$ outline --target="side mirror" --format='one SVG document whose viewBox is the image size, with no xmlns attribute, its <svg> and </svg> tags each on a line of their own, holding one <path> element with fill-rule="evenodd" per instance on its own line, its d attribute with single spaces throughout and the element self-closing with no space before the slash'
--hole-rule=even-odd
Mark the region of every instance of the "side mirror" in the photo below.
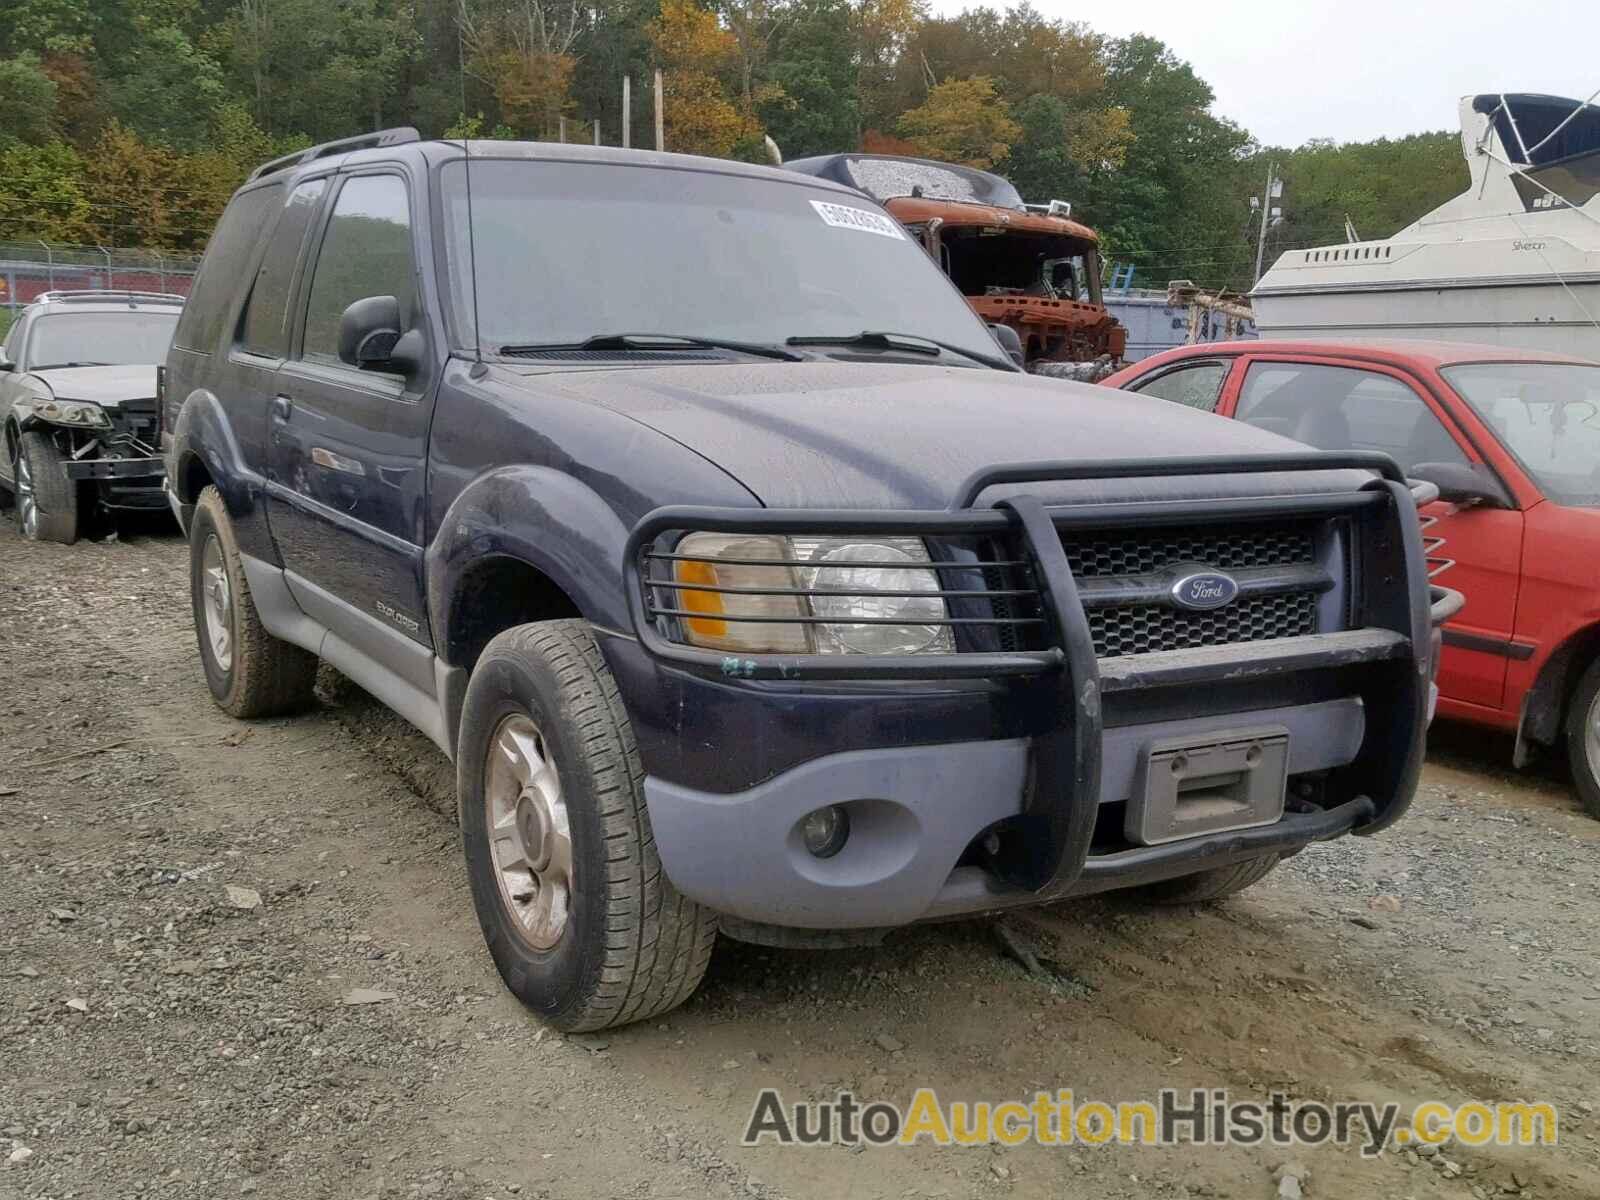
<svg viewBox="0 0 1600 1200">
<path fill-rule="evenodd" d="M 391 295 L 367 297 L 353 302 L 343 312 L 340 320 L 338 350 L 340 360 L 349 365 L 364 369 L 395 370 L 394 351 L 402 339 L 401 317 L 398 299 Z"/>
<path fill-rule="evenodd" d="M 1469 504 L 1480 503 L 1490 507 L 1501 508 L 1513 508 L 1512 499 L 1503 486 L 1488 468 L 1474 464 L 1452 463 L 1418 463 L 1408 471 L 1409 476 L 1435 485 L 1439 490 L 1439 499 L 1456 504 Z"/>
<path fill-rule="evenodd" d="M 1015 329 L 1010 326 L 1002 324 L 992 324 L 988 327 L 997 344 L 1018 367 L 1025 366 L 1025 354 L 1021 340 Z"/>
</svg>

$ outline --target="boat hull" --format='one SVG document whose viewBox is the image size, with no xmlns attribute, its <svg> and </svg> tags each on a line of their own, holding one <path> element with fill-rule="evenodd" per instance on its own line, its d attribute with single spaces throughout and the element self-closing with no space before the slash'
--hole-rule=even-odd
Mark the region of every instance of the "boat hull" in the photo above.
<svg viewBox="0 0 1600 1200">
<path fill-rule="evenodd" d="M 1270 338 L 1351 340 L 1366 337 L 1388 337 L 1471 342 L 1600 359 L 1600 278 L 1556 280 L 1548 277 L 1531 281 L 1383 284 L 1300 291 L 1270 291 L 1258 289 L 1253 298 L 1260 334 Z"/>
</svg>

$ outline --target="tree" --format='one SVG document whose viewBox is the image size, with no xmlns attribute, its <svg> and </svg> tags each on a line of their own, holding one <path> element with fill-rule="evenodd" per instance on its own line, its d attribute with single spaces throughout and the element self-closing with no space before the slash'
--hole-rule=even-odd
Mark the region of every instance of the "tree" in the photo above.
<svg viewBox="0 0 1600 1200">
<path fill-rule="evenodd" d="M 656 55 L 663 68 L 664 130 L 668 146 L 675 151 L 723 157 L 731 155 L 736 145 L 760 135 L 759 126 L 752 112 L 734 101 L 721 78 L 737 70 L 741 52 L 736 37 L 721 25 L 715 13 L 697 6 L 692 0 L 663 0 L 659 17 L 649 26 Z"/>
<path fill-rule="evenodd" d="M 31 54 L 24 54 L 14 58 L 0 61 L 0 111 L 5 113 L 4 127 L 0 129 L 0 140 L 12 139 L 38 145 L 51 139 L 57 92 L 57 84 L 43 69 L 37 57 Z"/>
<path fill-rule="evenodd" d="M 998 97 L 992 80 L 981 76 L 969 79 L 949 80 L 934 87 L 925 103 L 901 116 L 897 132 L 916 145 L 924 156 L 986 169 L 1005 157 L 1022 130 L 1010 116 L 1009 106 Z"/>
<path fill-rule="evenodd" d="M 53 242 L 82 242 L 88 240 L 91 205 L 86 192 L 87 165 L 75 149 L 57 140 L 36 147 L 19 141 L 0 147 L 0 176 L 5 185 L 0 194 L 0 225 L 9 239 L 24 240 L 42 239 Z"/>
<path fill-rule="evenodd" d="M 577 61 L 571 52 L 584 28 L 580 5 L 552 0 L 459 0 L 458 19 L 469 71 L 493 90 L 504 120 L 514 126 L 550 137 L 569 103 L 569 92 Z"/>
<path fill-rule="evenodd" d="M 847 0 L 795 0 L 790 20 L 770 46 L 768 68 L 769 98 L 758 107 L 758 114 L 767 132 L 789 158 L 852 149 L 859 142 L 858 69 L 852 49 L 852 13 Z"/>
<path fill-rule="evenodd" d="M 111 113 L 124 126 L 146 140 L 177 149 L 192 150 L 204 145 L 213 115 L 225 98 L 225 87 L 220 67 L 211 56 L 201 51 L 179 29 L 168 26 L 150 32 L 129 55 L 125 73 L 106 87 L 106 102 Z"/>
</svg>

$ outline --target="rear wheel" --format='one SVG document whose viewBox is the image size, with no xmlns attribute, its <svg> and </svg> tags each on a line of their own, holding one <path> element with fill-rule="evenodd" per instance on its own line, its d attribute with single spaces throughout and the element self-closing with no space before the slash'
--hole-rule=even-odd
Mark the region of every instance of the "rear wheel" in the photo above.
<svg viewBox="0 0 1600 1200">
<path fill-rule="evenodd" d="M 474 668 L 465 699 L 457 757 L 460 813 L 469 883 L 481 927 L 497 969 L 511 991 L 549 1022 L 563 1030 L 591 1030 L 649 1018 L 677 1007 L 693 993 L 705 973 L 715 936 L 715 915 L 678 893 L 662 872 L 645 808 L 642 765 L 616 685 L 584 621 L 558 620 L 519 626 L 493 639 Z"/>
<path fill-rule="evenodd" d="M 66 476 L 63 457 L 48 435 L 37 430 L 21 434 L 14 464 L 16 518 L 20 532 L 27 539 L 72 544 L 77 540 L 79 529 L 79 490 L 75 482 Z"/>
<path fill-rule="evenodd" d="M 272 636 L 260 621 L 242 565 L 230 517 L 216 487 L 208 486 L 202 493 L 190 529 L 191 597 L 200 654 L 208 685 L 218 706 L 234 717 L 245 718 L 272 716 L 300 710 L 312 701 L 318 658 L 301 648 Z"/>
<path fill-rule="evenodd" d="M 1600 658 L 1584 672 L 1569 708 L 1567 719 L 1567 742 L 1568 756 L 1576 789 L 1588 813 L 1600 820 Z"/>
<path fill-rule="evenodd" d="M 1129 890 L 1129 894 L 1154 904 L 1188 904 L 1214 901 L 1239 893 L 1263 878 L 1280 862 L 1277 854 L 1268 854 L 1225 866 L 1140 886 Z"/>
</svg>

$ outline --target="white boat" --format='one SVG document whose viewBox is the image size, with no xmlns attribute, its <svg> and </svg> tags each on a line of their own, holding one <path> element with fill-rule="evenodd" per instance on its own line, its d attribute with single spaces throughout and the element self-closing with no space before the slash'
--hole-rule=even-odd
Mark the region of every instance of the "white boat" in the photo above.
<svg viewBox="0 0 1600 1200">
<path fill-rule="evenodd" d="M 1463 151 L 1472 177 L 1469 189 L 1386 240 L 1349 242 L 1283 253 L 1251 293 L 1263 337 L 1353 340 L 1373 336 L 1471 341 L 1600 358 L 1600 105 L 1533 93 L 1464 97 L 1460 105 Z"/>
</svg>

